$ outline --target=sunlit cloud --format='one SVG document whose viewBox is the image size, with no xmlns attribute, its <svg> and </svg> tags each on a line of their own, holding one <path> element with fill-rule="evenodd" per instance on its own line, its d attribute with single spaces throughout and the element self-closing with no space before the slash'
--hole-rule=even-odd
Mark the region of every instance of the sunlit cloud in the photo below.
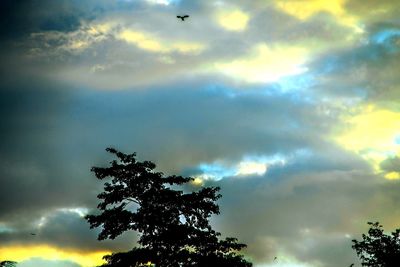
<svg viewBox="0 0 400 267">
<path fill-rule="evenodd" d="M 246 13 L 239 9 L 234 9 L 230 10 L 221 10 L 217 12 L 216 17 L 218 24 L 225 29 L 231 31 L 242 31 L 246 29 L 250 16 Z"/>
<path fill-rule="evenodd" d="M 72 53 L 81 53 L 99 43 L 108 40 L 120 40 L 133 45 L 140 49 L 154 53 L 168 53 L 177 52 L 183 54 L 200 54 L 207 46 L 202 43 L 179 40 L 167 40 L 156 36 L 150 32 L 140 30 L 136 30 L 124 27 L 122 21 L 110 20 L 110 21 L 99 23 L 83 23 L 81 27 L 75 31 L 65 33 L 56 31 L 44 32 L 40 32 L 31 34 L 31 38 L 42 45 L 43 47 L 36 48 L 31 51 L 31 56 L 37 56 L 44 55 L 48 56 L 52 53 L 58 53 L 61 51 L 66 51 Z M 50 47 L 54 50 L 49 50 Z"/>
<path fill-rule="evenodd" d="M 353 28 L 355 32 L 361 33 L 364 31 L 362 27 L 355 16 L 349 15 L 345 9 L 345 5 L 348 0 L 309 0 L 305 1 L 291 0 L 282 0 L 276 2 L 277 8 L 288 14 L 293 16 L 303 21 L 308 19 L 314 15 L 319 13 L 324 12 L 328 13 L 332 15 L 336 18 L 338 23 L 348 27 Z"/>
<path fill-rule="evenodd" d="M 55 214 L 60 213 L 60 212 L 63 213 L 77 214 L 78 216 L 83 218 L 86 214 L 87 215 L 89 210 L 87 208 L 79 207 L 75 207 L 71 208 L 59 208 L 42 216 L 37 220 L 33 222 L 33 227 L 41 228 L 45 227 L 49 220 L 49 218 Z"/>
<path fill-rule="evenodd" d="M 93 36 L 101 35 L 102 34 L 106 34 L 110 33 L 113 28 L 117 26 L 117 22 L 115 21 L 106 21 L 108 22 L 99 23 L 95 23 L 87 25 L 87 27 L 85 24 L 83 28 L 87 29 L 87 33 Z"/>
<path fill-rule="evenodd" d="M 267 165 L 264 163 L 248 161 L 246 162 L 247 161 L 243 162 L 240 162 L 238 167 L 236 175 L 253 175 L 251 174 L 259 175 L 263 175 L 267 170 Z"/>
<path fill-rule="evenodd" d="M 202 44 L 192 42 L 176 41 L 171 42 L 164 40 L 162 40 L 148 33 L 132 30 L 126 29 L 117 34 L 117 38 L 127 42 L 135 45 L 139 48 L 150 52 L 163 53 L 169 53 L 175 51 L 184 54 L 197 54 L 204 50 L 205 46 Z"/>
<path fill-rule="evenodd" d="M 385 178 L 389 179 L 390 180 L 395 180 L 400 179 L 400 173 L 398 172 L 389 172 L 385 174 Z"/>
<path fill-rule="evenodd" d="M 44 32 L 36 32 L 31 34 L 30 37 L 32 41 L 38 43 L 38 46 L 29 51 L 29 56 L 37 57 L 46 56 L 44 57 L 53 56 L 60 56 L 60 53 L 64 52 L 68 52 L 72 54 L 78 54 L 95 45 L 108 39 L 111 35 L 117 25 L 117 23 L 113 21 L 102 23 L 95 23 L 91 24 L 83 23 L 77 30 L 69 32 L 50 31 Z"/>
<path fill-rule="evenodd" d="M 152 4 L 159 4 L 164 5 L 168 5 L 173 1 L 163 0 L 145 0 L 148 2 Z"/>
<path fill-rule="evenodd" d="M 343 5 L 345 2 L 345 0 L 308 0 L 304 1 L 292 0 L 284 0 L 280 1 L 276 1 L 276 6 L 283 11 L 302 20 L 306 20 L 311 16 L 317 13 L 324 11 L 335 15 L 339 15 L 344 13 Z"/>
<path fill-rule="evenodd" d="M 216 70 L 234 79 L 238 79 L 250 83 L 254 82 L 261 83 L 274 82 L 283 77 L 300 74 L 307 71 L 306 63 L 308 58 L 308 53 L 306 49 L 302 47 L 290 46 L 285 45 L 277 46 L 269 46 L 266 44 L 258 44 L 253 48 L 251 53 L 244 57 L 233 60 L 229 62 L 222 62 L 214 64 L 215 70 Z"/>
<path fill-rule="evenodd" d="M 81 217 L 85 217 L 83 216 L 87 215 L 89 210 L 86 208 L 80 207 L 77 207 L 73 208 L 63 208 L 57 209 L 57 212 L 63 212 L 74 213 L 80 216 Z"/>
<path fill-rule="evenodd" d="M 218 163 L 206 164 L 204 163 L 199 165 L 199 169 L 201 172 L 201 174 L 195 176 L 197 180 L 198 178 L 197 183 L 199 183 L 203 180 L 219 180 L 225 177 L 235 176 L 236 170 L 235 166 L 230 166 L 222 163 Z"/>
<path fill-rule="evenodd" d="M 360 155 L 370 163 L 376 172 L 381 172 L 380 163 L 389 157 L 392 157 L 400 154 L 400 146 L 397 141 L 396 141 L 400 133 L 400 113 L 379 108 L 373 105 L 369 105 L 359 109 L 356 113 L 344 117 L 343 121 L 346 125 L 334 139 L 345 148 L 354 152 Z M 385 174 L 385 177 L 389 179 L 395 179 L 400 178 L 398 173 L 392 173 L 394 172 Z"/>
<path fill-rule="evenodd" d="M 48 216 L 41 216 L 34 224 L 35 227 L 41 228 L 45 226 L 47 224 L 48 220 Z"/>
<path fill-rule="evenodd" d="M 11 259 L 18 262 L 28 260 L 32 258 L 39 257 L 45 260 L 66 260 L 75 262 L 79 264 L 83 267 L 90 267 L 99 265 L 105 263 L 102 259 L 103 256 L 110 253 L 109 251 L 101 251 L 84 253 L 77 251 L 66 251 L 65 249 L 61 249 L 45 245 L 36 245 L 32 246 L 14 246 L 0 247 L 0 259 Z"/>
<path fill-rule="evenodd" d="M 261 176 L 265 174 L 270 166 L 275 165 L 285 165 L 287 160 L 285 157 L 278 155 L 268 157 L 264 156 L 246 156 L 240 161 L 234 164 L 230 164 L 223 162 L 218 161 L 214 163 L 208 164 L 204 163 L 199 165 L 198 169 L 200 170 L 201 174 L 195 175 L 195 180 L 192 182 L 195 184 L 201 184 L 205 180 L 218 180 L 222 179 L 226 177 L 236 177 L 257 176 Z"/>
</svg>

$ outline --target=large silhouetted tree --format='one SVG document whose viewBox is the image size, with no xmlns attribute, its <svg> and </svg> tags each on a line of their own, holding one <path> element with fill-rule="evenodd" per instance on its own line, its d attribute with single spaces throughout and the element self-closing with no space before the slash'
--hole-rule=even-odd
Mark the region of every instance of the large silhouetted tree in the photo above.
<svg viewBox="0 0 400 267">
<path fill-rule="evenodd" d="M 238 252 L 247 245 L 238 243 L 236 238 L 219 239 L 220 234 L 212 229 L 209 222 L 209 217 L 213 214 L 219 214 L 219 207 L 215 202 L 221 197 L 218 187 L 204 187 L 197 191 L 184 193 L 179 187 L 191 182 L 192 178 L 177 176 L 166 176 L 162 173 L 154 171 L 156 165 L 149 161 L 140 162 L 136 160 L 136 154 L 125 154 L 109 147 L 107 151 L 115 155 L 117 159 L 113 160 L 110 167 L 93 167 L 92 170 L 98 179 L 109 179 L 104 186 L 104 191 L 97 196 L 101 201 L 98 206 L 101 214 L 85 216 L 92 228 L 101 227 L 101 231 L 98 240 L 113 239 L 129 230 L 134 230 L 140 233 L 139 246 L 127 252 L 115 253 L 104 257 L 107 263 L 103 265 L 116 267 L 143 266 L 151 262 L 158 267 L 193 266 L 204 267 L 215 266 L 244 267 L 253 266 L 247 261 Z"/>
<path fill-rule="evenodd" d="M 383 230 L 383 226 L 378 223 L 380 222 L 368 222 L 369 225 L 371 225 L 367 235 L 363 233 L 361 241 L 352 240 L 353 243 L 352 248 L 355 249 L 357 254 L 362 262 L 362 266 L 385 267 L 396 267 L 400 266 L 400 229 L 396 230 L 390 234 L 385 234 Z"/>
</svg>

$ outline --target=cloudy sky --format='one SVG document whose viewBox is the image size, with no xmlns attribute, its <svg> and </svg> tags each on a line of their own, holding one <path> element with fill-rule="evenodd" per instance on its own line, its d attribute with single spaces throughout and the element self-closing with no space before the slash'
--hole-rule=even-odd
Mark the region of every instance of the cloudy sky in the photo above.
<svg viewBox="0 0 400 267">
<path fill-rule="evenodd" d="M 393 0 L 148 0 L 33 0 L 19 1 L 7 0 L 0 3 L 0 260 L 17 260 L 20 267 L 89 267 L 101 263 L 101 257 L 109 252 L 127 250 L 135 245 L 136 233 L 129 233 L 113 241 L 96 241 L 98 231 L 90 229 L 82 216 L 93 211 L 97 203 L 96 195 L 102 187 L 90 171 L 91 166 L 105 166 L 111 159 L 104 149 L 111 146 L 128 153 L 137 152 L 139 159 L 155 161 L 159 171 L 196 177 L 196 186 L 217 185 L 222 187 L 221 215 L 213 219 L 213 226 L 227 236 L 235 236 L 248 245 L 245 254 L 257 267 L 315 267 L 360 266 L 351 247 L 351 240 L 367 230 L 367 221 L 380 221 L 388 231 L 400 227 L 400 22 L 400 2 Z M 184 23 L 175 17 L 179 14 L 191 14 Z"/>
</svg>

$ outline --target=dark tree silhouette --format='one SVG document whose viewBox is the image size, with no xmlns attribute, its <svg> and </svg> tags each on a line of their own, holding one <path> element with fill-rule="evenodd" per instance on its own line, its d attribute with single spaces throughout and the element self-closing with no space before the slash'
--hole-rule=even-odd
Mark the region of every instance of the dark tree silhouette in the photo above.
<svg viewBox="0 0 400 267">
<path fill-rule="evenodd" d="M 17 264 L 17 262 L 11 261 L 1 261 L 0 263 L 0 267 L 15 267 Z"/>
<path fill-rule="evenodd" d="M 115 253 L 104 257 L 107 263 L 101 266 L 125 267 L 130 266 L 143 266 L 151 262 L 158 267 L 193 266 L 203 267 L 210 266 L 249 267 L 253 265 L 244 259 L 238 252 L 247 245 L 238 243 L 236 238 L 219 239 L 220 233 L 213 230 L 209 223 L 209 217 L 213 214 L 219 214 L 219 206 L 215 203 L 221 196 L 218 187 L 203 187 L 199 191 L 186 193 L 177 189 L 181 186 L 191 182 L 193 178 L 178 176 L 166 176 L 162 173 L 154 171 L 156 165 L 149 161 L 140 162 L 135 159 L 136 154 L 125 154 L 109 147 L 107 151 L 115 155 L 117 159 L 112 161 L 110 167 L 95 167 L 91 169 L 98 179 L 111 179 L 104 184 L 104 191 L 98 195 L 100 202 L 97 208 L 102 212 L 98 215 L 90 215 L 86 216 L 91 228 L 102 227 L 98 240 L 113 239 L 129 230 L 134 230 L 140 233 L 139 246 L 127 252 Z"/>
<path fill-rule="evenodd" d="M 356 252 L 359 257 L 361 261 L 362 266 L 385 267 L 395 267 L 400 266 L 400 229 L 396 230 L 390 234 L 385 234 L 383 230 L 383 226 L 378 223 L 380 222 L 368 222 L 369 225 L 371 225 L 367 235 L 363 233 L 361 241 L 352 240 L 353 243 L 352 248 L 356 250 Z"/>
</svg>

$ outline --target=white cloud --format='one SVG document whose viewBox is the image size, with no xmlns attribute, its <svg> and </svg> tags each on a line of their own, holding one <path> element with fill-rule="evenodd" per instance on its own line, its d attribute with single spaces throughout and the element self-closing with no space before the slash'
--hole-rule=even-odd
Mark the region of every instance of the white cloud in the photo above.
<svg viewBox="0 0 400 267">
<path fill-rule="evenodd" d="M 269 46 L 264 43 L 253 46 L 251 53 L 246 56 L 228 61 L 215 63 L 213 68 L 210 70 L 220 72 L 234 79 L 240 80 L 251 83 L 264 83 L 277 82 L 283 77 L 301 74 L 308 70 L 305 65 L 308 59 L 308 52 L 304 47 L 300 47 L 287 45 L 277 46 Z"/>
<path fill-rule="evenodd" d="M 256 176 L 260 176 L 264 175 L 267 171 L 268 167 L 275 165 L 282 165 L 286 164 L 287 159 L 280 155 L 275 155 L 271 157 L 263 156 L 245 156 L 241 161 L 234 163 L 227 163 L 222 161 L 218 161 L 210 164 L 204 163 L 200 164 L 199 167 L 201 174 L 195 175 L 196 179 L 196 183 L 200 183 L 201 180 L 219 180 L 226 177 L 237 177 Z"/>
</svg>

